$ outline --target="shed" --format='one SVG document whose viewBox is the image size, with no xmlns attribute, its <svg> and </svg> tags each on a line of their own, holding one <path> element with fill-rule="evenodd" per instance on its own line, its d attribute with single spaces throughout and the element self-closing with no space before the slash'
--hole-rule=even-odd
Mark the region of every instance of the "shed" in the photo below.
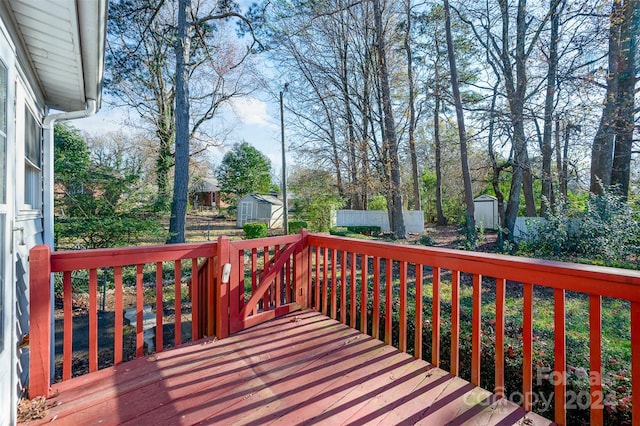
<svg viewBox="0 0 640 426">
<path fill-rule="evenodd" d="M 489 195 L 484 194 L 474 199 L 474 218 L 477 226 L 483 227 L 485 229 L 491 229 L 495 230 L 499 229 L 499 215 L 497 198 Z"/>
<path fill-rule="evenodd" d="M 194 196 L 193 199 L 194 206 L 209 207 L 214 207 L 220 208 L 220 197 L 219 193 L 220 189 L 217 179 L 213 178 L 203 178 L 194 183 L 192 191 Z"/>
<path fill-rule="evenodd" d="M 268 228 L 275 228 L 283 226 L 283 202 L 278 198 L 270 195 L 248 194 L 241 198 L 238 203 L 237 212 L 237 227 L 242 228 L 245 223 L 256 222 L 261 222 L 266 223 Z"/>
</svg>

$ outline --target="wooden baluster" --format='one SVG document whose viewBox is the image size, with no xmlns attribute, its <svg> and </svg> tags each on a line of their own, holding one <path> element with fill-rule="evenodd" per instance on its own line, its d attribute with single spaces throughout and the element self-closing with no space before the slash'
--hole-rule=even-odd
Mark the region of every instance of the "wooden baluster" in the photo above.
<svg viewBox="0 0 640 426">
<path fill-rule="evenodd" d="M 533 284 L 524 283 L 523 286 L 524 293 L 523 306 L 523 389 L 523 408 L 528 411 L 532 410 L 533 391 L 532 393 L 533 375 L 532 367 L 533 361 L 532 357 L 533 343 Z"/>
<path fill-rule="evenodd" d="M 341 297 L 340 301 L 341 321 L 342 324 L 346 324 L 346 304 L 347 298 L 346 287 L 347 289 L 346 283 L 348 274 L 347 269 L 346 253 L 343 249 L 341 252 Z"/>
<path fill-rule="evenodd" d="M 142 357 L 144 353 L 143 327 L 143 306 L 144 302 L 143 298 L 144 294 L 143 289 L 143 265 L 139 264 L 136 267 L 136 357 Z"/>
<path fill-rule="evenodd" d="M 163 319 L 164 315 L 163 296 L 163 262 L 156 262 L 156 334 L 156 352 L 162 352 L 164 344 L 163 339 Z M 193 274 L 192 276 L 192 288 L 198 287 L 198 283 L 193 281 Z M 192 311 L 198 308 L 193 303 L 192 305 Z M 196 281 L 197 279 L 197 271 L 196 273 Z"/>
<path fill-rule="evenodd" d="M 295 252 L 287 261 L 285 267 L 285 280 L 284 284 L 285 294 L 284 292 L 285 303 L 292 303 L 295 301 L 293 280 L 292 279 L 292 265 L 294 261 L 295 257 Z"/>
<path fill-rule="evenodd" d="M 602 358 L 601 353 L 602 343 L 601 336 L 602 332 L 601 321 L 601 296 L 597 295 L 590 295 L 590 315 L 589 319 L 590 327 L 590 393 L 591 397 L 590 412 L 590 424 L 593 426 L 599 426 L 603 425 L 603 406 L 602 375 Z"/>
<path fill-rule="evenodd" d="M 115 310 L 114 314 L 115 318 L 114 329 L 114 365 L 122 364 L 123 354 L 123 299 L 122 276 L 122 268 L 119 266 L 114 267 L 114 288 Z"/>
<path fill-rule="evenodd" d="M 640 302 L 631 302 L 631 355 L 632 401 L 632 424 L 638 424 L 640 421 Z"/>
<path fill-rule="evenodd" d="M 451 324 L 451 361 L 450 372 L 455 376 L 459 376 L 459 347 L 460 325 L 460 307 L 459 303 L 460 297 L 459 295 L 460 291 L 460 272 L 452 270 L 451 272 L 452 282 L 452 298 L 451 307 L 452 311 Z"/>
<path fill-rule="evenodd" d="M 192 335 L 191 340 L 194 341 L 200 339 L 200 329 L 199 331 L 200 313 L 199 309 L 200 307 L 200 296 L 198 285 L 198 258 L 192 259 L 191 276 L 191 289 L 192 331 Z"/>
<path fill-rule="evenodd" d="M 494 393 L 500 396 L 505 397 L 505 392 L 504 365 L 505 360 L 504 345 L 505 318 L 505 301 L 506 279 L 496 279 L 496 302 L 495 335 L 495 384 Z"/>
<path fill-rule="evenodd" d="M 552 378 L 554 389 L 555 422 L 559 425 L 566 425 L 566 333 L 565 293 L 565 289 L 554 289 L 554 369 Z"/>
<path fill-rule="evenodd" d="M 415 325 L 414 348 L 414 357 L 418 359 L 422 359 L 422 342 L 423 320 L 423 264 L 415 264 Z"/>
<path fill-rule="evenodd" d="M 331 318 L 336 319 L 338 318 L 337 313 L 337 251 L 333 249 L 331 251 Z"/>
<path fill-rule="evenodd" d="M 361 268 L 361 295 L 360 318 L 361 323 L 360 326 L 360 330 L 363 334 L 367 334 L 368 293 L 368 255 L 361 255 L 361 259 L 362 263 Z"/>
<path fill-rule="evenodd" d="M 315 294 L 314 307 L 317 312 L 320 312 L 321 308 L 320 301 L 320 262 L 321 264 L 320 255 L 320 248 L 318 245 L 315 249 L 315 271 L 314 286 Z"/>
<path fill-rule="evenodd" d="M 357 290 L 356 279 L 356 253 L 351 253 L 351 280 L 350 285 L 351 289 L 350 294 L 350 327 L 356 329 L 356 294 Z"/>
<path fill-rule="evenodd" d="M 264 247 L 263 250 L 263 268 L 262 273 L 264 274 L 269 268 L 269 247 Z M 265 312 L 270 309 L 269 303 L 270 301 L 270 292 L 268 288 L 267 290 L 264 294 L 263 301 L 263 311 L 266 311 Z M 260 281 L 259 285 L 262 284 Z"/>
<path fill-rule="evenodd" d="M 472 314 L 472 348 L 471 371 L 471 383 L 477 386 L 480 386 L 480 372 L 481 360 L 480 356 L 481 348 L 481 285 L 482 277 L 478 274 L 473 274 Z"/>
<path fill-rule="evenodd" d="M 257 248 L 253 247 L 251 251 L 251 268 L 252 296 L 258 286 L 257 281 Z M 253 310 L 253 315 L 257 314 L 259 304 L 258 302 Z"/>
<path fill-rule="evenodd" d="M 399 350 L 406 353 L 407 345 L 407 261 L 400 261 L 400 305 L 399 328 Z"/>
<path fill-rule="evenodd" d="M 440 352 L 440 273 L 441 271 L 439 267 L 432 267 L 433 274 L 432 283 L 433 294 L 432 299 L 432 358 L 431 362 L 435 367 L 439 366 Z"/>
<path fill-rule="evenodd" d="M 374 256 L 373 261 L 373 272 L 374 276 L 373 281 L 373 300 L 372 323 L 372 337 L 379 339 L 380 296 L 380 259 L 378 256 Z"/>
<path fill-rule="evenodd" d="M 327 316 L 328 310 L 328 248 L 324 247 L 323 250 L 323 260 L 322 271 L 323 275 L 322 282 L 322 313 Z"/>
<path fill-rule="evenodd" d="M 63 295 L 64 317 L 63 361 L 63 380 L 69 380 L 72 376 L 72 356 L 73 316 L 72 285 L 72 271 L 65 271 L 63 274 Z"/>
<path fill-rule="evenodd" d="M 177 346 L 182 343 L 181 328 L 181 264 L 181 260 L 175 260 L 175 282 L 175 324 L 175 340 L 174 345 Z"/>
<path fill-rule="evenodd" d="M 281 301 L 282 293 L 282 285 L 284 278 L 283 270 L 281 270 L 276 276 L 273 282 L 273 287 L 274 291 L 272 296 L 274 309 L 281 305 Z M 280 245 L 274 247 L 274 261 L 278 260 L 280 256 Z"/>
<path fill-rule="evenodd" d="M 239 260 L 239 292 L 238 296 L 239 310 L 241 310 L 244 308 L 246 297 L 245 282 L 246 284 L 245 275 L 244 250 L 240 250 L 238 254 Z"/>
<path fill-rule="evenodd" d="M 392 345 L 392 334 L 393 300 L 393 264 L 391 259 L 387 257 L 385 264 L 385 306 L 385 343 L 388 345 Z"/>
<path fill-rule="evenodd" d="M 97 270 L 92 268 L 89 272 L 89 372 L 95 372 L 98 368 L 98 327 L 97 304 Z"/>
</svg>

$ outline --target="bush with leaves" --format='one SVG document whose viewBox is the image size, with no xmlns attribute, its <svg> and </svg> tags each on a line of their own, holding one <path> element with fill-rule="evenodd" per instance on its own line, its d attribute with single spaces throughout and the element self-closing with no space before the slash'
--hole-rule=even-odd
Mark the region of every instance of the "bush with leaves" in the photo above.
<svg viewBox="0 0 640 426">
<path fill-rule="evenodd" d="M 558 203 L 555 212 L 548 214 L 544 221 L 528 224 L 529 229 L 525 241 L 521 242 L 519 249 L 521 253 L 537 257 L 556 258 L 571 258 L 615 266 L 631 266 L 631 262 L 637 262 L 640 255 L 640 233 L 639 212 L 634 210 L 631 204 L 611 190 L 607 190 L 601 195 L 592 196 L 585 204 L 583 209 L 577 212 L 566 202 Z"/>
<path fill-rule="evenodd" d="M 252 222 L 250 223 L 246 223 L 243 225 L 243 229 L 246 239 L 264 238 L 268 236 L 267 225 L 261 222 Z"/>
<path fill-rule="evenodd" d="M 302 229 L 308 229 L 308 225 L 306 221 L 292 221 L 288 222 L 288 233 L 291 234 L 295 234 L 299 233 Z"/>
</svg>

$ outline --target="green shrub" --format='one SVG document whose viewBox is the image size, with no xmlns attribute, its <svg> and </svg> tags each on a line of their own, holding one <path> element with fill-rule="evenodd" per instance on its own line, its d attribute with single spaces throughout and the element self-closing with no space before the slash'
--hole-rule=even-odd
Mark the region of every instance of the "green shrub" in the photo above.
<svg viewBox="0 0 640 426">
<path fill-rule="evenodd" d="M 308 229 L 308 225 L 306 221 L 290 221 L 288 224 L 288 233 L 291 234 L 295 234 L 299 233 L 301 229 Z"/>
<path fill-rule="evenodd" d="M 426 246 L 435 246 L 436 244 L 435 240 L 429 235 L 427 234 L 422 234 L 419 240 L 419 244 Z"/>
<path fill-rule="evenodd" d="M 243 227 L 245 238 L 248 239 L 262 238 L 267 237 L 267 224 L 260 222 L 254 222 L 252 223 L 245 223 Z"/>
<path fill-rule="evenodd" d="M 347 236 L 348 233 L 349 235 L 349 230 L 345 227 L 331 227 L 329 231 L 330 234 L 336 236 Z"/>
<path fill-rule="evenodd" d="M 386 199 L 384 195 L 375 195 L 370 198 L 368 205 L 368 210 L 387 210 L 387 204 Z"/>
<path fill-rule="evenodd" d="M 346 228 L 349 232 L 358 234 L 369 235 L 379 235 L 381 232 L 381 228 L 378 226 L 347 226 Z"/>
<path fill-rule="evenodd" d="M 588 200 L 581 211 L 574 212 L 566 201 L 556 206 L 556 211 L 548 215 L 545 221 L 528 224 L 528 234 L 525 240 L 519 244 L 519 249 L 522 254 L 540 257 L 565 259 L 570 258 L 617 266 L 637 260 L 640 252 L 640 224 L 637 219 L 638 214 L 628 202 L 611 191 L 606 191 L 601 195 L 593 196 Z"/>
</svg>

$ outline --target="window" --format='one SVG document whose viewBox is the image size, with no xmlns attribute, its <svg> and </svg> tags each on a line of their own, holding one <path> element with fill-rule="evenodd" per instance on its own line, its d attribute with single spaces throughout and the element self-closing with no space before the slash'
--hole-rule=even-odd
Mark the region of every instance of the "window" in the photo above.
<svg viewBox="0 0 640 426">
<path fill-rule="evenodd" d="M 24 203 L 34 209 L 38 209 L 41 207 L 42 189 L 41 169 L 42 155 L 41 133 L 39 124 L 27 106 L 25 106 L 25 178 L 24 182 L 25 186 L 24 199 Z"/>
<path fill-rule="evenodd" d="M 6 197 L 7 175 L 6 169 L 7 165 L 6 157 L 7 153 L 6 139 L 7 123 L 7 93 L 8 89 L 7 78 L 7 69 L 4 63 L 0 62 L 0 204 L 6 204 Z"/>
<path fill-rule="evenodd" d="M 6 210 L 4 205 L 6 205 L 7 169 L 7 140 L 6 136 L 7 128 L 7 107 L 8 79 L 6 66 L 0 60 L 0 204 L 3 208 L 0 211 L 0 352 L 4 351 L 5 345 L 4 325 L 5 315 L 4 308 L 6 303 L 5 298 L 5 269 L 6 264 L 5 259 L 6 253 L 6 248 L 4 244 L 6 239 Z"/>
</svg>

